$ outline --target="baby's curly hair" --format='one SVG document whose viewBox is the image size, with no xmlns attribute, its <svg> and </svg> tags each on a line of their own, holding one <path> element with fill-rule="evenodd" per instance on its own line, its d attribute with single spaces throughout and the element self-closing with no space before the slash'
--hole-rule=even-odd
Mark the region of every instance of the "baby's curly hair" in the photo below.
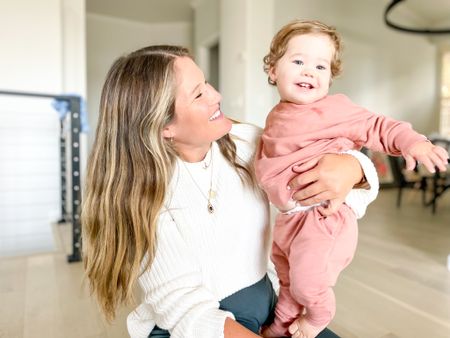
<svg viewBox="0 0 450 338">
<path fill-rule="evenodd" d="M 342 70 L 342 63 L 341 59 L 342 47 L 341 38 L 334 27 L 325 24 L 319 21 L 308 21 L 294 20 L 281 28 L 277 33 L 272 40 L 269 53 L 263 58 L 264 66 L 264 70 L 267 74 L 271 68 L 275 66 L 278 60 L 283 57 L 287 49 L 287 46 L 291 38 L 298 35 L 309 34 L 324 34 L 328 36 L 334 45 L 335 50 L 331 64 L 331 75 L 332 79 L 341 74 Z M 268 77 L 268 83 L 272 85 L 276 84 Z"/>
</svg>

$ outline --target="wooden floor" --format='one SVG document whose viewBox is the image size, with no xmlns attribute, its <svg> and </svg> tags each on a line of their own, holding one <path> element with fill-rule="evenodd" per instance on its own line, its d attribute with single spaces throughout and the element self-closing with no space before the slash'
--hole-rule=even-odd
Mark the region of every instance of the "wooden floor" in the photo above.
<svg viewBox="0 0 450 338">
<path fill-rule="evenodd" d="M 357 252 L 353 262 L 342 274 L 335 289 L 337 300 L 337 314 L 331 327 L 342 337 L 349 338 L 392 338 L 396 337 L 409 338 L 450 338 L 450 272 L 446 269 L 447 257 L 450 253 L 450 197 L 448 193 L 444 200 L 440 201 L 436 215 L 432 215 L 430 209 L 421 207 L 419 194 L 411 191 L 405 195 L 400 209 L 395 208 L 396 190 L 382 191 L 379 198 L 370 206 L 366 217 L 360 221 L 360 234 Z"/>
<path fill-rule="evenodd" d="M 402 209 L 395 209 L 395 190 L 381 191 L 379 198 L 370 207 L 367 215 L 360 223 L 360 239 L 356 257 L 350 266 L 341 276 L 335 289 L 338 307 L 336 317 L 330 327 L 343 338 L 450 338 L 450 272 L 446 269 L 447 257 L 450 253 L 450 193 L 439 203 L 437 215 L 432 216 L 430 210 L 420 206 L 420 196 L 412 191 L 405 194 Z M 0 338 L 85 338 L 127 337 L 125 319 L 129 309 L 122 309 L 113 325 L 106 324 L 82 284 L 82 267 L 81 263 L 67 264 L 65 249 L 68 229 L 63 227 L 55 228 L 58 251 L 31 256 L 0 259 Z"/>
</svg>

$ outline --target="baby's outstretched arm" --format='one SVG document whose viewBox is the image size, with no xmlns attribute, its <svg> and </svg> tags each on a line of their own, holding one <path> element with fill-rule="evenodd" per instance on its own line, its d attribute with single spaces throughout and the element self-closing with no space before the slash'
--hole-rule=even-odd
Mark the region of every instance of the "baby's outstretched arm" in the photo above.
<svg viewBox="0 0 450 338">
<path fill-rule="evenodd" d="M 446 171 L 448 162 L 449 156 L 448 152 L 443 148 L 435 145 L 428 141 L 422 141 L 416 143 L 410 147 L 404 156 L 406 161 L 406 170 L 413 170 L 416 165 L 416 161 L 420 162 L 426 167 L 429 172 L 434 173 L 436 167 L 441 171 Z"/>
</svg>

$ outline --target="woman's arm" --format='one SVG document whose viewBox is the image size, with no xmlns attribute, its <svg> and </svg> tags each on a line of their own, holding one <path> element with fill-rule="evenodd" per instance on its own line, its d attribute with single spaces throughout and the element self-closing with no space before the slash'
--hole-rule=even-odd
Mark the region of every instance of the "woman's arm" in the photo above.
<svg viewBox="0 0 450 338">
<path fill-rule="evenodd" d="M 233 314 L 219 309 L 220 304 L 214 295 L 203 285 L 202 270 L 198 260 L 186 244 L 185 240 L 174 221 L 166 213 L 160 216 L 158 231 L 158 244 L 154 259 L 150 268 L 143 272 L 138 280 L 143 292 L 145 305 L 152 314 L 151 321 L 161 328 L 169 331 L 172 338 L 194 337 L 201 338 L 219 337 L 223 335 L 226 318 L 234 319 Z M 140 330 L 140 325 L 129 328 L 130 335 L 138 337 Z"/>
<path fill-rule="evenodd" d="M 353 150 L 349 150 L 341 154 L 328 154 L 314 161 L 310 161 L 294 170 L 301 173 L 289 183 L 291 188 L 296 190 L 300 188 L 293 196 L 303 205 L 308 205 L 328 201 L 327 205 L 319 206 L 319 211 L 325 216 L 330 215 L 336 211 L 344 201 L 352 208 L 358 218 L 361 218 L 365 213 L 367 206 L 377 197 L 379 186 L 377 172 L 371 160 L 361 152 Z"/>
<path fill-rule="evenodd" d="M 360 163 L 354 156 L 347 154 L 327 154 L 319 158 L 311 160 L 300 166 L 295 167 L 293 170 L 300 174 L 290 181 L 289 186 L 292 190 L 296 191 L 293 195 L 294 199 L 299 201 L 303 205 L 311 205 L 334 199 L 344 199 L 355 185 L 361 182 L 364 176 L 364 173 Z"/>
<path fill-rule="evenodd" d="M 251 338 L 262 337 L 258 335 L 257 335 L 240 324 L 234 320 L 230 318 L 226 318 L 225 322 L 224 331 L 224 338 Z"/>
</svg>

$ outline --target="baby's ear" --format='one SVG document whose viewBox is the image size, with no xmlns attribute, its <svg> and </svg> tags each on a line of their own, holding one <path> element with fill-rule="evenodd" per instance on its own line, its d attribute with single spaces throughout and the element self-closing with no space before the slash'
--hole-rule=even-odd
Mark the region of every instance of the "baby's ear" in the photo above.
<svg viewBox="0 0 450 338">
<path fill-rule="evenodd" d="M 269 68 L 268 73 L 269 79 L 269 83 L 273 85 L 276 85 L 277 76 L 276 73 L 276 67 L 273 66 Z"/>
</svg>

